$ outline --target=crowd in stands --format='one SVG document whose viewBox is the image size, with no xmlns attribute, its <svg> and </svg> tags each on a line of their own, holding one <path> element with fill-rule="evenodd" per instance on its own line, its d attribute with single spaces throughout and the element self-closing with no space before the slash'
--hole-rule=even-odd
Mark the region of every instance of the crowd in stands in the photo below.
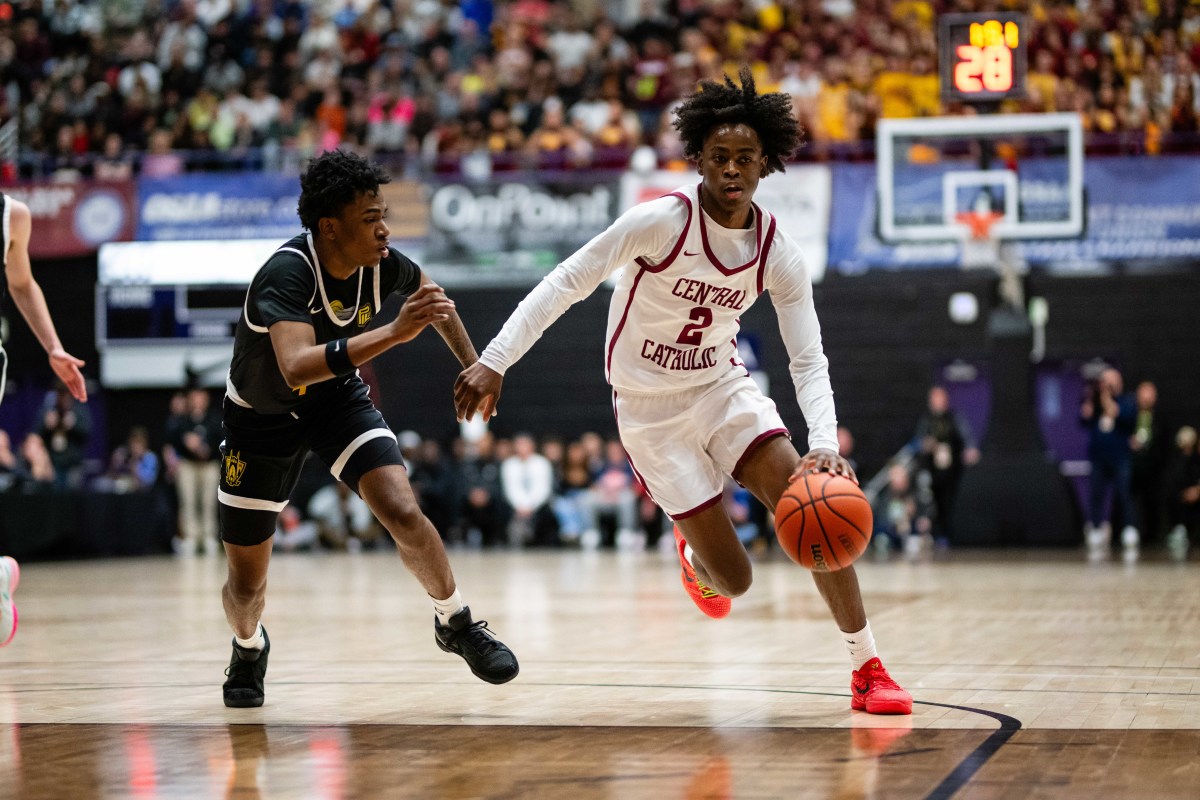
<svg viewBox="0 0 1200 800">
<path fill-rule="evenodd" d="M 340 146 L 368 153 L 387 164 L 439 170 L 624 167 L 635 146 L 650 145 L 664 164 L 681 161 L 681 146 L 669 122 L 671 105 L 704 78 L 717 78 L 749 63 L 761 89 L 787 91 L 812 142 L 807 158 L 869 153 L 876 119 L 970 112 L 942 105 L 937 75 L 936 20 L 939 13 L 994 7 L 975 0 L 645 0 L 638 5 L 538 0 L 9 0 L 0 5 L 0 124 L 18 119 L 22 171 L 27 175 L 118 177 L 167 174 L 216 166 L 290 168 L 312 153 Z M 1139 152 L 1157 152 L 1181 140 L 1192 144 L 1200 124 L 1200 5 L 1182 0 L 1035 0 L 1022 6 L 1032 21 L 1027 98 L 1004 105 L 1004 111 L 1076 111 L 1092 134 L 1118 137 Z"/>
<path fill-rule="evenodd" d="M 510 438 L 483 432 L 476 438 L 457 438 L 447 445 L 409 430 L 397 434 L 412 486 L 424 512 L 449 544 L 487 548 L 558 547 L 643 549 L 671 545 L 670 522 L 640 487 L 618 439 L 591 432 L 571 440 L 520 433 Z M 220 418 L 209 391 L 197 387 L 175 393 L 160 426 L 135 425 L 120 436 L 105 461 L 87 457 L 94 426 L 90 410 L 63 389 L 47 392 L 32 428 L 15 442 L 0 428 L 0 492 L 35 494 L 83 491 L 151 496 L 154 519 L 143 520 L 146 525 L 166 533 L 160 545 L 182 555 L 218 552 L 216 490 L 220 468 Z M 287 510 L 279 519 L 275 547 L 288 550 L 329 549 L 354 551 L 379 547 L 391 541 L 361 499 L 340 482 L 333 481 L 326 466 L 310 456 Z M 750 545 L 767 532 L 765 509 L 730 481 L 726 501 L 745 541 Z"/>
<path fill-rule="evenodd" d="M 671 548 L 670 522 L 639 485 L 616 434 L 586 433 L 574 440 L 520 433 L 508 439 L 486 432 L 444 443 L 409 430 L 397 434 L 412 486 L 423 511 L 451 546 L 492 548 Z M 61 389 L 46 393 L 33 427 L 21 436 L 0 429 L 0 492 L 37 493 L 78 490 L 151 496 L 154 517 L 144 524 L 165 533 L 160 546 L 182 555 L 218 552 L 215 485 L 219 476 L 220 419 L 209 392 L 198 387 L 176 393 L 160 427 L 135 425 L 121 437 L 105 463 L 91 464 L 85 456 L 94 427 L 89 409 Z M 874 547 L 881 557 L 895 549 L 915 558 L 954 542 L 951 520 L 957 479 L 979 457 L 969 428 L 947 401 L 945 390 L 935 385 L 910 442 L 875 477 L 859 472 L 874 511 Z M 1183 556 L 1191 541 L 1200 541 L 1200 449 L 1195 427 L 1164 419 L 1156 412 L 1157 394 L 1152 383 L 1142 382 L 1130 400 L 1130 452 L 1134 518 L 1122 520 L 1116 506 L 1113 530 L 1140 523 L 1143 538 Z M 280 516 L 274 547 L 286 550 L 358 550 L 390 547 L 390 539 L 363 502 L 314 458 L 309 459 L 286 512 Z M 756 553 L 772 547 L 772 521 L 766 508 L 735 482 L 728 481 L 723 500 L 742 542 Z M 838 428 L 840 452 L 857 468 L 851 431 Z"/>
</svg>

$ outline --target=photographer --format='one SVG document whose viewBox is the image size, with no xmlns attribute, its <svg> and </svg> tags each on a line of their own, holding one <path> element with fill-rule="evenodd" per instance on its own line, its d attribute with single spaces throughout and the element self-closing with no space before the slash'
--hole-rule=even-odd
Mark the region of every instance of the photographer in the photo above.
<svg viewBox="0 0 1200 800">
<path fill-rule="evenodd" d="M 1089 431 L 1087 454 L 1091 466 L 1088 517 L 1086 539 L 1089 549 L 1094 552 L 1105 551 L 1110 543 L 1112 527 L 1105 514 L 1105 503 L 1108 487 L 1112 487 L 1114 511 L 1113 517 L 1123 524 L 1122 543 L 1127 550 L 1134 551 L 1139 546 L 1140 536 L 1135 523 L 1131 491 L 1131 458 L 1130 439 L 1136 427 L 1137 410 L 1134 398 L 1124 393 L 1121 373 L 1113 367 L 1105 367 L 1089 384 L 1080 411 L 1080 424 Z"/>
</svg>

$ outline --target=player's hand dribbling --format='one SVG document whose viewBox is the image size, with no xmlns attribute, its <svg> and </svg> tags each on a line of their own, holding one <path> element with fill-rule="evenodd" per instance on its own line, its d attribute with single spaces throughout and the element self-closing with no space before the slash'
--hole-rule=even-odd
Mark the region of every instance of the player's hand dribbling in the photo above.
<svg viewBox="0 0 1200 800">
<path fill-rule="evenodd" d="M 85 380 L 79 369 L 86 363 L 59 348 L 49 352 L 48 356 L 50 365 L 55 374 L 64 384 L 72 396 L 79 402 L 87 402 L 87 393 Z"/>
<path fill-rule="evenodd" d="M 482 413 L 485 422 L 495 415 L 504 377 L 481 362 L 476 362 L 462 371 L 455 382 L 454 391 L 454 400 L 459 423 L 472 418 L 477 411 Z"/>
<path fill-rule="evenodd" d="M 803 457 L 791 476 L 789 480 L 794 481 L 806 474 L 811 473 L 827 472 L 847 478 L 858 484 L 858 480 L 855 472 L 847 460 L 832 450 L 819 448 L 812 450 Z"/>
<path fill-rule="evenodd" d="M 446 295 L 443 289 L 430 281 L 420 286 L 404 303 L 397 318 L 391 323 L 396 342 L 400 343 L 409 341 L 417 336 L 426 326 L 449 319 L 456 305 Z"/>
</svg>

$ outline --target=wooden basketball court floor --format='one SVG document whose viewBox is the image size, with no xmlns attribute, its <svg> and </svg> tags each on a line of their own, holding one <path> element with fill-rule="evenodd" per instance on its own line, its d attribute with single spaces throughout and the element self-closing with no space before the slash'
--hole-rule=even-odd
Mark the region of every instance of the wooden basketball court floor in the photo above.
<svg viewBox="0 0 1200 800">
<path fill-rule="evenodd" d="M 17 598 L 22 624 L 15 640 L 0 652 L 0 798 L 454 798 L 688 799 L 797 798 L 1200 798 L 1200 587 L 1196 562 L 1087 563 L 1080 553 L 955 554 L 932 563 L 862 563 L 859 569 L 873 626 L 886 664 L 916 698 L 913 717 L 874 717 L 848 709 L 848 658 L 807 573 L 781 558 L 757 562 L 755 585 L 726 621 L 707 620 L 686 600 L 673 557 L 656 553 L 451 553 L 466 601 L 517 651 L 523 670 L 504 687 L 484 684 L 432 643 L 432 611 L 418 586 L 392 553 L 275 556 L 264 621 L 273 639 L 265 708 L 235 711 L 221 705 L 220 686 L 231 648 L 219 601 L 223 559 L 147 559 L 25 565 Z"/>
</svg>

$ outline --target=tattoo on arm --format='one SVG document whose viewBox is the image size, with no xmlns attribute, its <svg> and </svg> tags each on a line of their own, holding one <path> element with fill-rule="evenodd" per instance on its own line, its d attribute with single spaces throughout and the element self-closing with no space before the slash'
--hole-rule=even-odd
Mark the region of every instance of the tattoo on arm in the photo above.
<svg viewBox="0 0 1200 800">
<path fill-rule="evenodd" d="M 449 320 L 434 323 L 434 327 L 463 367 L 467 367 L 474 363 L 478 360 L 478 356 L 464 325 L 456 312 L 452 312 Z"/>
</svg>

